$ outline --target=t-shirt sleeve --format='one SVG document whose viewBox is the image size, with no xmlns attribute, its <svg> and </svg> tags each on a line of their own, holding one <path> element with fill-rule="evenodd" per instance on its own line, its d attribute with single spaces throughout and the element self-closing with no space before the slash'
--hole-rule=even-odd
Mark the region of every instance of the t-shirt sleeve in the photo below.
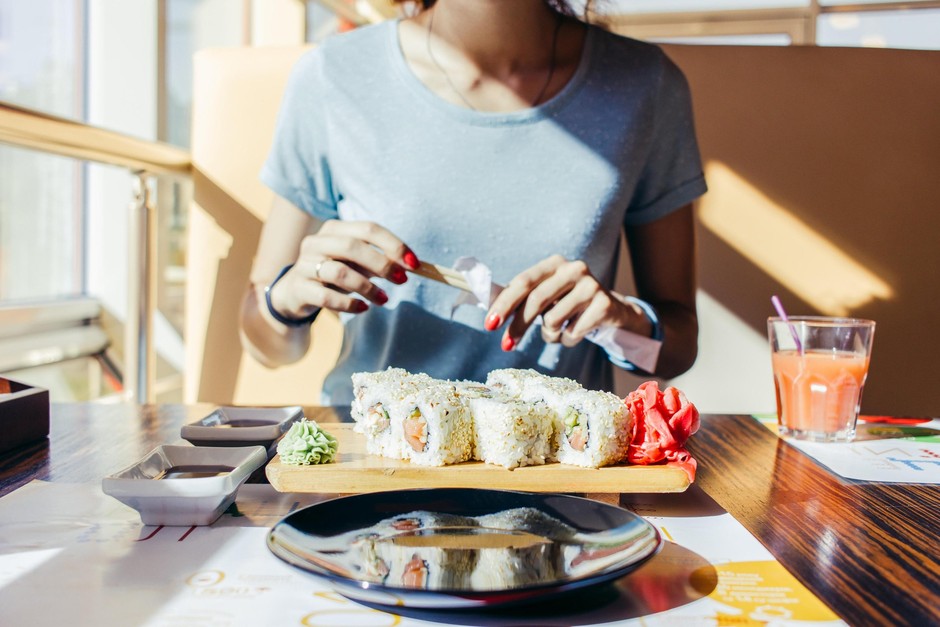
<svg viewBox="0 0 940 627">
<path fill-rule="evenodd" d="M 260 174 L 261 181 L 277 194 L 311 215 L 323 220 L 337 218 L 337 203 L 333 187 L 328 155 L 328 110 L 325 99 L 329 96 L 322 80 L 321 59 L 318 49 L 309 52 L 300 58 L 291 73 L 279 110 L 271 148 Z"/>
<path fill-rule="evenodd" d="M 661 52 L 662 71 L 655 105 L 653 127 L 648 156 L 623 223 L 629 226 L 649 223 L 687 204 L 707 191 L 695 132 L 690 90 L 685 77 L 679 68 Z"/>
</svg>

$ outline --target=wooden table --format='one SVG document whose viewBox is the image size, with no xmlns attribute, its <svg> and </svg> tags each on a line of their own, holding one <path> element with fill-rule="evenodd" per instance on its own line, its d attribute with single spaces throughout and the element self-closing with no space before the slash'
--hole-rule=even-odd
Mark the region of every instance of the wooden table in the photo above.
<svg viewBox="0 0 940 627">
<path fill-rule="evenodd" d="M 940 487 L 920 485 L 854 484 L 843 482 L 747 416 L 705 415 L 690 447 L 700 464 L 696 483 L 749 530 L 799 580 L 851 625 L 940 625 Z M 52 404 L 50 441 L 36 444 L 0 456 L 0 497 L 33 480 L 97 483 L 101 478 L 133 463 L 159 444 L 178 441 L 180 426 L 206 415 L 214 406 L 139 406 L 123 404 Z M 338 421 L 340 415 L 331 408 L 307 408 L 307 417 L 324 422 Z"/>
</svg>

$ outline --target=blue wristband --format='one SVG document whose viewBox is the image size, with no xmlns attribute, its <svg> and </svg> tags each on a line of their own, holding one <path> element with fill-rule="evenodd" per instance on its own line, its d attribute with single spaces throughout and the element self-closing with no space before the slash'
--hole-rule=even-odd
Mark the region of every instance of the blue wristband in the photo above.
<svg viewBox="0 0 940 627">
<path fill-rule="evenodd" d="M 639 307 L 650 322 L 652 329 L 651 328 L 650 338 L 657 341 L 662 342 L 664 335 L 663 329 L 657 313 L 654 307 L 644 300 L 631 296 L 625 296 L 624 300 Z M 622 359 L 608 352 L 608 358 L 611 363 L 624 370 L 630 372 L 641 372 L 641 369 L 628 360 Z"/>
<path fill-rule="evenodd" d="M 265 300 L 268 311 L 275 320 L 287 326 L 294 327 L 300 327 L 312 324 L 322 309 L 319 309 L 304 318 L 296 319 L 290 318 L 283 315 L 274 308 L 271 299 L 270 293 L 275 284 L 292 268 L 294 264 L 290 264 L 281 269 L 281 270 L 275 278 L 264 290 L 265 296 Z"/>
<path fill-rule="evenodd" d="M 651 304 L 643 300 L 633 296 L 625 296 L 624 299 L 628 302 L 637 305 L 643 312 L 651 324 L 652 328 L 650 338 L 662 342 L 664 335 L 663 329 L 656 311 Z"/>
</svg>

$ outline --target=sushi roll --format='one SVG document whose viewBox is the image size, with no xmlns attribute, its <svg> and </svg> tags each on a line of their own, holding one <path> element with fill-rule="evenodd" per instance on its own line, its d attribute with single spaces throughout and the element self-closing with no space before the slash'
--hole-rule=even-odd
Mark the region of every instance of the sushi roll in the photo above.
<svg viewBox="0 0 940 627">
<path fill-rule="evenodd" d="M 556 406 L 566 393 L 583 389 L 579 383 L 571 379 L 547 376 L 532 369 L 498 369 L 490 372 L 487 378 L 487 386 L 523 401 L 528 402 L 542 401 L 551 406 Z"/>
<path fill-rule="evenodd" d="M 351 414 L 355 422 L 354 430 L 366 437 L 366 451 L 371 454 L 397 459 L 404 459 L 402 424 L 405 417 L 405 409 L 401 404 L 405 397 L 418 391 L 434 381 L 425 374 L 413 374 L 401 369 L 391 368 L 385 371 L 374 373 L 356 373 L 352 375 L 354 398 L 351 407 Z"/>
<path fill-rule="evenodd" d="M 422 547 L 414 548 L 398 544 L 400 539 L 392 538 L 377 543 L 377 548 L 383 556 L 383 563 L 390 564 L 390 570 L 385 582 L 406 588 L 432 590 L 471 590 L 471 578 L 479 558 L 479 550 L 469 549 L 434 547 Z"/>
<path fill-rule="evenodd" d="M 461 515 L 424 511 L 412 511 L 381 520 L 370 527 L 370 531 L 380 538 L 427 532 L 429 530 L 444 528 L 473 528 L 479 525 L 475 518 Z"/>
<path fill-rule="evenodd" d="M 529 465 L 542 465 L 553 458 L 553 440 L 554 418 L 550 407 L 542 402 L 529 403 L 503 394 L 470 399 L 469 404 L 473 422 L 474 448 L 474 459 L 511 469 Z"/>
<path fill-rule="evenodd" d="M 444 589 L 455 590 L 468 589 L 471 575 L 478 559 L 478 550 L 464 546 L 455 537 L 471 534 L 479 523 L 472 517 L 432 512 L 416 511 L 383 520 L 375 526 L 379 536 L 374 542 L 374 551 L 379 560 L 389 568 L 387 581 L 406 588 L 440 590 Z"/>
<path fill-rule="evenodd" d="M 468 402 L 472 399 L 477 398 L 489 398 L 498 393 L 486 385 L 477 381 L 467 380 L 448 381 L 455 389 L 455 393 L 461 398 Z"/>
<path fill-rule="evenodd" d="M 477 591 L 502 590 L 542 584 L 556 580 L 555 555 L 558 551 L 554 544 L 540 543 L 525 547 L 497 548 L 484 548 L 479 551 L 479 557 L 471 578 L 472 588 Z"/>
<path fill-rule="evenodd" d="M 560 520 L 536 508 L 530 507 L 518 507 L 476 517 L 477 525 L 489 529 L 499 529 L 523 532 L 548 539 L 556 542 L 567 541 L 576 536 L 577 530 Z"/>
<path fill-rule="evenodd" d="M 534 508 L 517 508 L 477 517 L 480 526 L 490 531 L 504 530 L 516 539 L 510 546 L 481 549 L 477 567 L 471 579 L 475 590 L 494 590 L 541 584 L 556 579 L 564 562 L 561 550 L 565 540 L 574 534 L 574 530 L 560 521 Z"/>
<path fill-rule="evenodd" d="M 623 401 L 612 393 L 582 389 L 564 394 L 556 408 L 555 436 L 557 461 L 577 466 L 595 468 L 625 462 L 632 425 L 632 416 Z"/>
<path fill-rule="evenodd" d="M 351 379 L 353 387 L 353 400 L 351 404 L 351 415 L 356 423 L 356 429 L 358 432 L 361 419 L 365 416 L 371 401 L 376 394 L 387 394 L 389 390 L 399 386 L 403 382 L 411 378 L 411 374 L 404 369 L 390 368 L 384 371 L 376 372 L 359 372 L 351 374 Z"/>
<path fill-rule="evenodd" d="M 366 537 L 359 539 L 349 547 L 349 552 L 355 554 L 354 567 L 350 568 L 350 572 L 355 573 L 359 579 L 371 582 L 385 584 L 391 569 L 388 561 L 380 555 L 377 545 L 378 540 L 373 534 Z"/>
<path fill-rule="evenodd" d="M 368 417 L 369 411 L 376 402 L 389 401 L 403 398 L 406 394 L 412 392 L 434 380 L 424 373 L 413 374 L 403 369 L 397 368 L 389 368 L 385 371 L 373 372 L 357 372 L 351 376 L 354 396 L 351 406 L 351 416 L 356 422 L 356 430 L 360 431 L 361 421 Z"/>
<path fill-rule="evenodd" d="M 534 376 L 540 376 L 535 370 L 531 370 L 507 368 L 508 369 L 499 369 L 490 371 L 487 377 L 486 382 L 487 387 L 500 392 L 508 396 L 522 398 L 526 381 Z"/>
<path fill-rule="evenodd" d="M 631 413 L 620 398 L 610 393 L 587 390 L 574 380 L 547 376 L 531 369 L 501 369 L 490 372 L 486 382 L 436 380 L 425 374 L 412 374 L 400 368 L 374 373 L 353 374 L 354 398 L 351 409 L 356 431 L 366 436 L 366 452 L 429 466 L 441 466 L 476 459 L 510 469 L 528 465 L 558 462 L 594 468 L 626 461 L 632 425 Z"/>
<path fill-rule="evenodd" d="M 400 423 L 404 457 L 413 463 L 426 466 L 440 466 L 459 463 L 473 459 L 473 431 L 469 408 L 452 385 L 445 382 L 438 382 L 407 395 L 401 402 L 402 417 Z M 392 422 L 396 423 L 396 412 L 392 412 Z"/>
</svg>

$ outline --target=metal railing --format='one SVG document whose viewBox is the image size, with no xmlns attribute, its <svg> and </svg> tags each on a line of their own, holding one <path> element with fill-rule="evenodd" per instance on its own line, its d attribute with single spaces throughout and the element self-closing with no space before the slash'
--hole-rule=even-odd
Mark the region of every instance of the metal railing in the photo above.
<svg viewBox="0 0 940 627">
<path fill-rule="evenodd" d="M 168 144 L 144 140 L 97 127 L 0 102 L 0 142 L 68 157 L 126 168 L 134 177 L 133 200 L 130 205 L 128 310 L 125 325 L 125 354 L 123 378 L 124 390 L 140 403 L 152 403 L 155 399 L 154 381 L 156 355 L 153 344 L 153 321 L 155 306 L 156 251 L 155 212 L 149 193 L 149 179 L 160 176 L 190 179 L 192 172 L 191 156 L 188 152 Z"/>
<path fill-rule="evenodd" d="M 50 302 L 0 305 L 0 372 L 31 368 L 51 363 L 100 354 L 106 350 L 109 344 L 108 336 L 97 322 L 100 318 L 101 308 L 97 300 L 89 297 L 79 297 Z"/>
</svg>

